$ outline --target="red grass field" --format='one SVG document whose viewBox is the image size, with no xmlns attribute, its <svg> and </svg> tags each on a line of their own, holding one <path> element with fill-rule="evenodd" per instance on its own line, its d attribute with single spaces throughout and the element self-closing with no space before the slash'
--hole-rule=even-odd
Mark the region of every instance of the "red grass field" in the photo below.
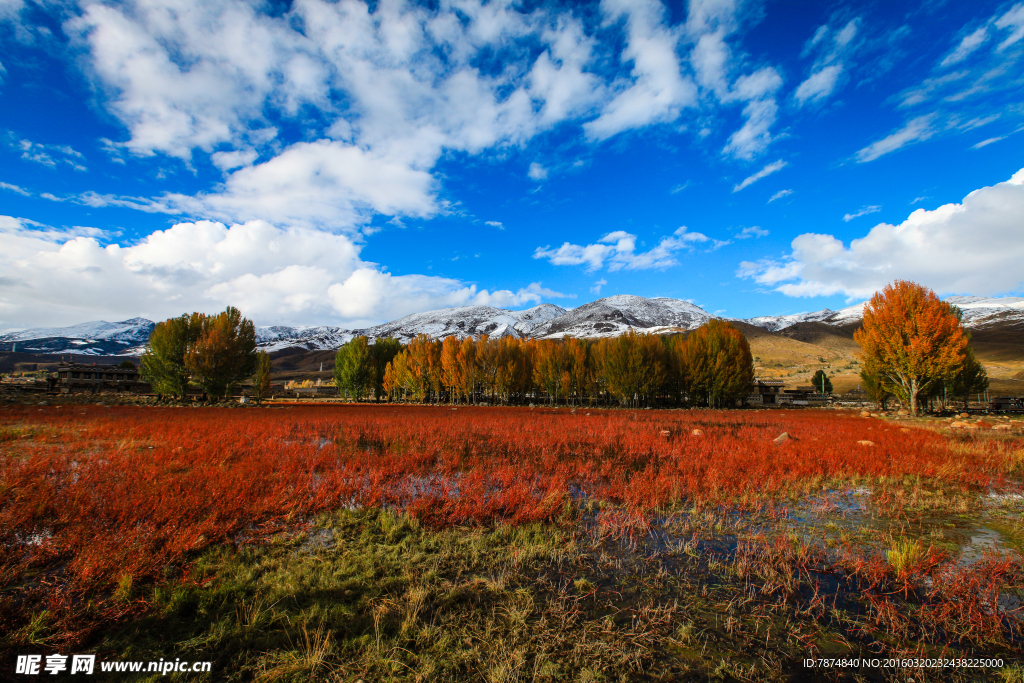
<svg viewBox="0 0 1024 683">
<path fill-rule="evenodd" d="M 959 449 L 938 433 L 832 411 L 631 411 L 366 405 L 362 406 L 293 406 L 246 410 L 74 406 L 6 409 L 0 413 L 0 536 L 5 549 L 0 562 L 0 585 L 9 587 L 35 580 L 54 610 L 74 611 L 82 598 L 108 591 L 125 575 L 135 581 L 159 579 L 167 566 L 185 567 L 198 550 L 226 541 L 255 540 L 318 512 L 348 505 L 396 507 L 436 525 L 556 520 L 582 498 L 607 502 L 634 516 L 678 506 L 722 505 L 753 509 L 792 493 L 820 490 L 823 482 L 894 483 L 908 476 L 976 491 L 1000 485 L 1022 473 L 1021 441 L 1002 440 Z M 0 606 L 0 617 L 9 623 L 20 610 L 8 596 Z M 796 438 L 778 446 L 772 442 L 783 430 Z"/>
</svg>

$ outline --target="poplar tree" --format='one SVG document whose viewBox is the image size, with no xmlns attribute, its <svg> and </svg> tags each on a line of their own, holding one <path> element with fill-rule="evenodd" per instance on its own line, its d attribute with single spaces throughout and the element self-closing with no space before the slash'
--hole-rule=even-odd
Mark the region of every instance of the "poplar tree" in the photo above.
<svg viewBox="0 0 1024 683">
<path fill-rule="evenodd" d="M 372 361 L 370 348 L 367 336 L 359 335 L 341 346 L 336 353 L 333 375 L 335 383 L 340 392 L 345 392 L 357 402 L 362 398 L 371 380 L 372 370 Z"/>
<path fill-rule="evenodd" d="M 381 397 L 384 393 L 384 381 L 386 369 L 402 348 L 401 343 L 396 339 L 389 337 L 376 339 L 370 347 L 371 367 L 369 384 L 374 393 L 374 399 L 379 402 Z"/>
<path fill-rule="evenodd" d="M 151 384 L 155 393 L 176 396 L 184 400 L 193 372 L 186 366 L 186 356 L 201 334 L 201 314 L 193 313 L 166 320 L 155 325 L 141 359 L 141 376 Z"/>
<path fill-rule="evenodd" d="M 256 355 L 253 393 L 258 405 L 270 394 L 271 382 L 271 361 L 269 353 L 260 350 Z"/>
<path fill-rule="evenodd" d="M 703 396 L 709 406 L 721 406 L 742 398 L 750 393 L 753 376 L 753 362 L 748 342 L 742 332 L 724 320 L 712 319 L 693 332 L 685 341 L 681 350 L 682 364 L 689 370 L 692 393 Z"/>
</svg>

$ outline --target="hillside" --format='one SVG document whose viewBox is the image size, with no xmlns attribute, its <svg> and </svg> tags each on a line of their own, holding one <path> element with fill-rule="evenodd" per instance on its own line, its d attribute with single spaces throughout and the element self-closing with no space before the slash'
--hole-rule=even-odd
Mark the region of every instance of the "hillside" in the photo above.
<svg viewBox="0 0 1024 683">
<path fill-rule="evenodd" d="M 371 338 L 394 337 L 405 343 L 421 333 L 435 338 L 479 336 L 554 339 L 569 337 L 596 338 L 620 335 L 630 329 L 656 334 L 687 333 L 715 316 L 688 301 L 617 294 L 568 310 L 548 303 L 519 311 L 483 306 L 440 309 L 418 313 L 372 327 L 352 330 L 329 326 L 265 326 L 256 328 L 259 347 L 272 353 L 276 373 L 287 379 L 329 379 L 335 349 L 360 334 Z M 814 371 L 823 367 L 836 376 L 832 383 L 841 391 L 859 385 L 858 347 L 852 334 L 860 325 L 863 303 L 836 311 L 829 310 L 782 316 L 759 316 L 744 320 L 729 320 L 748 336 L 759 376 L 784 379 L 790 386 L 806 385 Z M 976 354 L 990 375 L 993 394 L 1024 394 L 1024 298 L 949 297 L 948 301 L 961 308 Z M 0 336 L 0 351 L 17 350 L 19 361 L 7 361 L 8 372 L 36 354 L 38 363 L 52 363 L 64 354 L 101 358 L 139 356 L 154 324 L 140 317 L 114 323 L 100 321 L 63 328 L 24 330 Z"/>
</svg>

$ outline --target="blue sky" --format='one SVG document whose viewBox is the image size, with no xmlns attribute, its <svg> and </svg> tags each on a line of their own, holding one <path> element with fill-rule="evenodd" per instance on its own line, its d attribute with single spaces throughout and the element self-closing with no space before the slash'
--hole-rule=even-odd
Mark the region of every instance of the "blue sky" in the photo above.
<svg viewBox="0 0 1024 683">
<path fill-rule="evenodd" d="M 192 0 L 105 3 L 0 1 L 0 329 L 144 316 L 155 319 L 234 304 L 259 323 L 365 325 L 432 308 L 477 304 L 522 308 L 546 301 L 570 308 L 613 293 L 682 298 L 726 316 L 743 317 L 845 307 L 897 278 L 912 279 L 945 294 L 1003 295 L 1024 293 L 1024 3 L 852 3 L 614 0 L 591 3 L 364 2 Z"/>
</svg>

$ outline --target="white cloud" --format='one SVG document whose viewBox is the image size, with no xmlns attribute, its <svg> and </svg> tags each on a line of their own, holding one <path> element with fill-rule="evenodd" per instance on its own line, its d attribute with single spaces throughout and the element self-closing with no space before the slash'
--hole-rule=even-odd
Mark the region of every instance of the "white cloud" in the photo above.
<svg viewBox="0 0 1024 683">
<path fill-rule="evenodd" d="M 211 160 L 217 167 L 223 171 L 229 171 L 240 167 L 251 166 L 258 156 L 256 150 L 239 150 L 228 152 L 217 152 L 211 155 Z"/>
<path fill-rule="evenodd" d="M 589 272 L 595 271 L 607 265 L 609 271 L 628 270 L 661 269 L 679 265 L 674 253 L 683 250 L 692 250 L 699 244 L 707 245 L 711 251 L 729 243 L 725 241 L 713 240 L 702 233 L 690 232 L 683 225 L 670 236 L 662 237 L 657 246 L 646 252 L 636 252 L 636 235 L 622 231 L 615 231 L 604 236 L 595 244 L 579 245 L 566 242 L 555 250 L 549 246 L 537 248 L 532 257 L 536 259 L 547 259 L 552 265 L 586 265 Z"/>
<path fill-rule="evenodd" d="M 777 200 L 793 194 L 795 190 L 789 189 L 785 189 L 773 194 L 767 203 L 771 203 Z"/>
<path fill-rule="evenodd" d="M 793 239 L 791 256 L 784 262 L 742 263 L 738 275 L 752 278 L 790 296 L 812 296 L 842 294 L 854 298 L 865 298 L 896 279 L 912 280 L 943 294 L 954 293 L 984 295 L 1023 291 L 1024 277 L 1018 265 L 1024 261 L 1024 242 L 1021 238 L 1020 216 L 1024 215 L 1024 172 L 1023 168 L 1008 181 L 974 191 L 957 204 L 946 204 L 934 210 L 918 209 L 899 225 L 878 224 L 863 238 L 852 240 L 848 246 L 832 235 L 807 233 Z"/>
<path fill-rule="evenodd" d="M 723 151 L 741 159 L 751 159 L 765 150 L 773 139 L 770 133 L 770 128 L 776 118 L 778 107 L 774 99 L 752 101 L 745 106 L 743 112 L 747 119 L 743 126 L 731 136 Z"/>
<path fill-rule="evenodd" d="M 18 139 L 9 132 L 6 137 L 8 145 L 21 152 L 21 159 L 54 168 L 59 164 L 67 164 L 77 171 L 85 171 L 88 169 L 80 162 L 84 161 L 84 156 L 80 153 L 67 145 L 61 145 L 36 143 L 26 139 Z"/>
<path fill-rule="evenodd" d="M 415 275 L 393 275 L 359 258 L 360 245 L 346 235 L 305 228 L 277 228 L 261 220 L 232 225 L 203 221 L 179 224 L 153 233 L 135 245 L 105 243 L 110 235 L 92 228 L 53 229 L 27 220 L 0 216 L 0 232 L 5 248 L 0 254 L 0 278 L 5 284 L 0 293 L 0 327 L 33 326 L 143 316 L 158 320 L 192 310 L 214 311 L 233 304 L 259 323 L 306 324 L 318 322 L 353 326 L 373 323 L 432 308 L 478 304 L 513 306 L 564 296 L 535 283 L 515 291 L 490 291 L 456 279 Z"/>
<path fill-rule="evenodd" d="M 768 235 L 769 231 L 758 226 L 749 226 L 744 228 L 741 232 L 736 235 L 736 239 L 760 238 Z"/>
<path fill-rule="evenodd" d="M 375 214 L 428 217 L 437 213 L 439 207 L 434 197 L 435 181 L 429 173 L 348 144 L 326 140 L 295 143 L 277 156 L 263 163 L 239 169 L 230 174 L 219 191 L 193 197 L 177 194 L 166 195 L 160 201 L 194 216 L 204 216 L 229 221 L 242 221 L 260 218 L 276 223 L 323 226 L 334 229 L 346 229 L 366 222 Z"/>
<path fill-rule="evenodd" d="M 21 10 L 24 6 L 24 0 L 0 0 L 0 21 L 7 20 L 11 20 L 16 18 Z"/>
<path fill-rule="evenodd" d="M 997 137 L 989 138 L 977 143 L 970 148 L 972 149 L 979 149 L 999 141 L 1003 140 L 1007 136 L 999 136 Z"/>
<path fill-rule="evenodd" d="M 807 77 L 797 88 L 794 93 L 797 106 L 801 106 L 822 102 L 835 92 L 844 76 L 846 65 L 857 45 L 856 39 L 860 26 L 860 17 L 847 22 L 842 28 L 836 29 L 826 25 L 820 26 L 804 48 L 802 56 L 817 55 Z"/>
<path fill-rule="evenodd" d="M 743 180 L 742 182 L 734 186 L 733 191 L 735 193 L 764 178 L 782 169 L 787 166 L 787 161 L 779 160 L 767 165 L 759 171 Z"/>
<path fill-rule="evenodd" d="M 0 182 L 0 189 L 10 191 L 23 196 L 31 196 L 30 192 L 17 185 L 12 184 L 4 182 Z"/>
<path fill-rule="evenodd" d="M 983 26 L 970 34 L 964 37 L 955 49 L 941 61 L 940 66 L 945 67 L 955 64 L 963 60 L 981 46 L 988 39 L 988 32 L 987 27 Z"/>
<path fill-rule="evenodd" d="M 904 127 L 884 138 L 875 142 L 860 150 L 855 155 L 858 162 L 862 163 L 872 161 L 886 154 L 897 150 L 904 146 L 918 141 L 927 139 L 935 133 L 932 124 L 934 117 L 930 115 L 924 115 L 911 120 Z"/>
<path fill-rule="evenodd" d="M 1014 6 L 1002 16 L 994 22 L 996 27 L 1003 29 L 1010 29 L 1010 35 L 999 45 L 998 49 L 1002 51 L 1024 38 L 1024 3 L 1019 3 Z"/>
<path fill-rule="evenodd" d="M 881 206 L 876 205 L 866 206 L 853 213 L 846 213 L 843 218 L 844 222 L 848 222 L 856 218 L 881 211 Z"/>
<path fill-rule="evenodd" d="M 697 90 L 692 81 L 681 74 L 680 63 L 675 48 L 679 38 L 677 31 L 665 26 L 664 7 L 658 0 L 602 0 L 601 9 L 607 25 L 625 16 L 626 40 L 621 57 L 623 62 L 632 62 L 631 78 L 625 84 L 603 108 L 599 117 L 583 126 L 590 138 L 598 140 L 605 139 L 625 130 L 676 119 L 683 108 L 697 104 Z"/>
<path fill-rule="evenodd" d="M 840 64 L 825 66 L 811 74 L 795 91 L 795 98 L 800 105 L 825 99 L 833 92 L 843 68 Z"/>
<path fill-rule="evenodd" d="M 529 167 L 528 173 L 528 177 L 533 180 L 538 181 L 546 179 L 548 175 L 548 171 L 540 164 L 536 162 L 532 162 Z"/>
<path fill-rule="evenodd" d="M 601 288 L 609 283 L 603 278 L 602 278 L 597 281 L 593 284 L 595 285 L 590 288 L 590 292 L 596 295 L 600 295 Z"/>
<path fill-rule="evenodd" d="M 485 224 L 489 226 L 495 227 L 501 230 L 505 230 L 502 222 L 496 221 L 486 221 Z"/>
</svg>

